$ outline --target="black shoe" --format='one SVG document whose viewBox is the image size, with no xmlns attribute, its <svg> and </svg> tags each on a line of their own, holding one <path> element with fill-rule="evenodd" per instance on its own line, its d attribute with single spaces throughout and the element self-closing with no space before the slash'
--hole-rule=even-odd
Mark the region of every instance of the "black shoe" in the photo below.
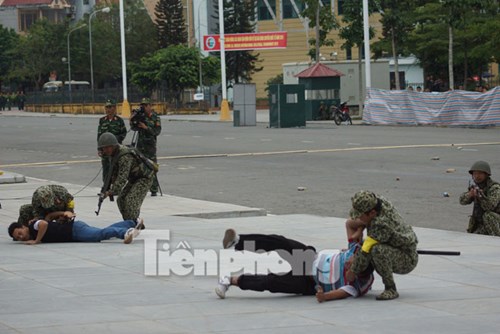
<svg viewBox="0 0 500 334">
<path fill-rule="evenodd" d="M 156 197 L 157 196 L 157 192 L 151 192 L 151 195 L 152 197 Z"/>
</svg>

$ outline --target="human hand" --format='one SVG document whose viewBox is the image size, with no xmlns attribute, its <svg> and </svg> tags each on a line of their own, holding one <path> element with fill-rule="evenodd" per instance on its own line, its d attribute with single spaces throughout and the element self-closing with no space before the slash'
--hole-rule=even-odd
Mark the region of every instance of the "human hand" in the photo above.
<svg viewBox="0 0 500 334">
<path fill-rule="evenodd" d="M 34 245 L 40 243 L 40 241 L 34 240 L 29 240 L 27 241 L 23 244 L 30 245 Z"/>
<path fill-rule="evenodd" d="M 318 302 L 320 303 L 325 301 L 326 299 L 324 291 L 322 287 L 317 285 L 316 290 L 317 291 L 315 296 L 316 296 Z"/>
<path fill-rule="evenodd" d="M 143 122 L 139 122 L 138 125 L 139 128 L 143 129 L 147 129 L 148 128 L 147 125 L 146 126 Z"/>
</svg>

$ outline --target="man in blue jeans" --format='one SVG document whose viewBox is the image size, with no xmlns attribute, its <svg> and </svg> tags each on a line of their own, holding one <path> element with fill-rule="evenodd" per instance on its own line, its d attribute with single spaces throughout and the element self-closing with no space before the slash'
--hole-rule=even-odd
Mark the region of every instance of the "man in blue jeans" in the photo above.
<svg viewBox="0 0 500 334">
<path fill-rule="evenodd" d="M 131 220 L 121 221 L 104 228 L 99 228 L 88 225 L 84 222 L 72 219 L 47 221 L 42 219 L 31 222 L 27 225 L 17 222 L 12 223 L 8 228 L 8 232 L 14 241 L 22 241 L 26 244 L 32 245 L 34 244 L 56 242 L 98 242 L 114 238 L 123 239 L 125 244 L 130 244 L 133 240 L 133 238 L 138 236 L 143 225 L 143 220 L 139 218 L 135 221 Z M 64 215 L 67 216 L 72 212 L 65 212 Z"/>
</svg>

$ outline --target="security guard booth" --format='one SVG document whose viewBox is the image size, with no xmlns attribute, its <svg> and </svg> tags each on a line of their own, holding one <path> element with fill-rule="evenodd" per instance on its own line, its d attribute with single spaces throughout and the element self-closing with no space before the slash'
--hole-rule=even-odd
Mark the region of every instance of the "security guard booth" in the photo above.
<svg viewBox="0 0 500 334">
<path fill-rule="evenodd" d="M 233 126 L 256 126 L 256 84 L 235 84 L 233 87 Z"/>
<path fill-rule="evenodd" d="M 323 102 L 328 111 L 331 105 L 340 106 L 340 77 L 345 75 L 337 70 L 331 68 L 318 62 L 314 65 L 303 71 L 295 75 L 299 80 L 299 84 L 303 84 L 305 87 L 305 106 L 306 120 L 311 120 L 320 119 L 321 115 L 320 110 L 321 103 Z"/>
<path fill-rule="evenodd" d="M 269 113 L 270 127 L 282 128 L 291 127 L 302 127 L 306 125 L 306 118 L 304 106 L 304 85 L 300 84 L 293 85 L 269 85 Z"/>
</svg>

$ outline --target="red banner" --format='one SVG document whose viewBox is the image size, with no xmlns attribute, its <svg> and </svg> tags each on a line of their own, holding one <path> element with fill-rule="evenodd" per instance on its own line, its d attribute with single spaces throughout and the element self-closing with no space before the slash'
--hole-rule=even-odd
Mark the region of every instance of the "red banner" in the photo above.
<svg viewBox="0 0 500 334">
<path fill-rule="evenodd" d="M 269 49 L 286 48 L 287 44 L 287 32 L 266 32 L 262 33 L 252 33 L 230 34 L 224 34 L 225 42 L 225 51 L 249 50 L 260 49 Z M 207 35 L 203 37 L 203 50 L 209 52 L 216 51 L 220 51 L 220 40 L 219 35 Z"/>
</svg>

